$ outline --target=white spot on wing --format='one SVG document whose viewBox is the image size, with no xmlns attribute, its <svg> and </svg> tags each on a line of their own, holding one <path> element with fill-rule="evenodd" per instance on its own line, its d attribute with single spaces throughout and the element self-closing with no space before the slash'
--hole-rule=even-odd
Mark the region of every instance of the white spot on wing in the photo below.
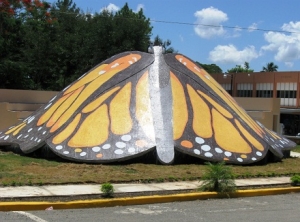
<svg viewBox="0 0 300 222">
<path fill-rule="evenodd" d="M 208 151 L 212 148 L 208 145 L 204 145 L 200 147 L 202 148 L 201 149 L 204 151 Z"/>
<path fill-rule="evenodd" d="M 135 152 L 135 148 L 132 147 L 128 149 L 129 154 L 130 153 L 134 153 Z"/>
<path fill-rule="evenodd" d="M 117 142 L 116 145 L 118 148 L 125 148 L 126 146 L 127 145 L 123 142 Z"/>
<path fill-rule="evenodd" d="M 71 86 L 69 85 L 62 90 L 65 91 Z"/>
<path fill-rule="evenodd" d="M 50 103 L 58 96 L 54 96 L 49 102 Z"/>
<path fill-rule="evenodd" d="M 195 66 L 194 69 L 199 72 L 200 72 L 199 68 Z"/>
<path fill-rule="evenodd" d="M 257 156 L 262 156 L 262 153 L 258 151 L 256 153 Z"/>
<path fill-rule="evenodd" d="M 95 147 L 94 147 L 91 149 L 95 152 L 99 152 L 101 148 L 97 146 Z"/>
<path fill-rule="evenodd" d="M 232 153 L 227 151 L 223 154 L 225 154 L 225 156 L 229 157 L 233 154 Z"/>
<path fill-rule="evenodd" d="M 28 123 L 32 122 L 35 118 L 35 116 L 31 116 L 33 117 L 29 118 L 27 123 Z"/>
<path fill-rule="evenodd" d="M 59 145 L 55 147 L 57 151 L 58 150 L 60 150 L 64 147 L 61 145 Z"/>
<path fill-rule="evenodd" d="M 115 68 L 115 67 L 119 66 L 119 63 L 115 63 L 115 64 L 111 66 L 111 68 Z"/>
<path fill-rule="evenodd" d="M 102 149 L 108 149 L 112 146 L 110 144 L 106 144 L 102 146 Z"/>
<path fill-rule="evenodd" d="M 205 142 L 204 139 L 200 138 L 201 137 L 196 137 L 195 140 L 195 142 L 199 144 L 203 144 Z"/>
<path fill-rule="evenodd" d="M 217 147 L 216 146 L 215 151 L 218 153 L 223 153 L 223 150 Z"/>
<path fill-rule="evenodd" d="M 47 109 L 53 104 L 51 103 L 49 103 L 44 109 L 46 110 Z"/>
<path fill-rule="evenodd" d="M 208 152 L 207 151 L 204 155 L 207 157 L 212 157 L 214 155 L 212 153 Z"/>
<path fill-rule="evenodd" d="M 81 157 L 86 156 L 87 153 L 85 152 L 81 152 L 80 155 Z"/>
<path fill-rule="evenodd" d="M 195 149 L 194 148 L 194 153 L 198 155 L 200 155 L 201 152 L 199 151 L 201 150 Z"/>
<path fill-rule="evenodd" d="M 243 159 L 241 158 L 237 158 L 237 159 L 239 162 L 243 162 Z"/>
<path fill-rule="evenodd" d="M 119 155 L 122 154 L 123 154 L 123 150 L 119 149 L 118 149 L 114 151 L 114 153 Z"/>
<path fill-rule="evenodd" d="M 120 138 L 124 141 L 130 141 L 131 140 L 131 136 L 129 135 L 124 135 Z"/>
</svg>

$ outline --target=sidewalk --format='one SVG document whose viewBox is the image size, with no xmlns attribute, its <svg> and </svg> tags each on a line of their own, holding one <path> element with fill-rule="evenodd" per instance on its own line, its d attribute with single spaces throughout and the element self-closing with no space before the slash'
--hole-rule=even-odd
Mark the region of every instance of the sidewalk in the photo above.
<svg viewBox="0 0 300 222">
<path fill-rule="evenodd" d="M 101 194 L 100 185 L 55 185 L 53 186 L 31 186 L 9 187 L 0 187 L 0 198 L 9 198 L 32 197 L 42 197 L 65 196 L 88 195 L 92 195 Z M 184 182 L 182 181 L 180 182 L 152 183 L 146 184 L 113 184 L 116 193 L 126 193 L 160 191 L 170 191 L 191 190 L 195 190 L 202 184 L 198 181 L 188 181 Z M 262 178 L 240 179 L 236 180 L 236 184 L 238 187 L 257 186 L 282 185 L 290 184 L 290 177 L 275 177 L 273 178 Z"/>
</svg>

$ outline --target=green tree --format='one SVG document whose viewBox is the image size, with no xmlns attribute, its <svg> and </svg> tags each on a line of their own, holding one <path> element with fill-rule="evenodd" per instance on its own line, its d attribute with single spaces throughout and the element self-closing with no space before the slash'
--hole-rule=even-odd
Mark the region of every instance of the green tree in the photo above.
<svg viewBox="0 0 300 222">
<path fill-rule="evenodd" d="M 267 64 L 267 65 L 262 68 L 262 72 L 276 72 L 278 68 L 279 67 L 272 62 L 268 63 Z"/>
<path fill-rule="evenodd" d="M 11 89 L 24 88 L 27 86 L 30 88 L 31 82 L 27 75 L 27 68 L 26 64 L 21 60 L 24 56 L 22 53 L 22 49 L 24 45 L 23 36 L 26 30 L 24 29 L 21 14 L 27 11 L 22 0 L 19 2 L 11 0 L 1 0 L 0 3 L 0 79 L 1 77 L 0 86 L 2 88 L 7 88 Z"/>
<path fill-rule="evenodd" d="M 111 35 L 113 43 L 114 44 L 110 45 L 109 56 L 111 56 L 121 52 L 135 50 L 142 51 L 146 52 L 149 44 L 152 28 L 150 24 L 150 18 L 147 19 L 143 13 L 143 9 L 136 13 L 132 11 L 129 7 L 127 3 L 114 15 L 113 22 L 113 31 Z"/>
<path fill-rule="evenodd" d="M 250 70 L 250 66 L 248 62 L 246 62 L 245 61 L 244 66 L 238 65 L 237 65 L 233 68 L 226 71 L 229 73 L 251 73 L 255 70 L 251 69 Z"/>
<path fill-rule="evenodd" d="M 49 3 L 38 0 L 0 0 L 0 79 L 0 87 L 5 88 L 34 89 L 60 90 L 85 72 L 104 60 L 118 53 L 131 50 L 146 51 L 149 45 L 152 28 L 149 18 L 146 18 L 142 9 L 136 13 L 131 10 L 126 3 L 120 11 L 116 13 L 105 11 L 92 15 L 83 13 L 72 0 L 59 0 L 50 7 Z"/>
<path fill-rule="evenodd" d="M 53 26 L 53 38 L 51 44 L 53 49 L 52 51 L 51 60 L 52 74 L 51 83 L 49 86 L 53 90 L 59 90 L 63 88 L 78 77 L 78 76 L 83 74 L 83 71 L 79 68 L 82 62 L 86 62 L 86 58 L 88 54 L 86 49 L 85 38 L 87 34 L 87 23 L 85 15 L 81 13 L 80 9 L 76 5 L 72 0 L 58 0 L 54 6 L 52 7 L 51 12 L 56 20 L 55 24 Z"/>
<path fill-rule="evenodd" d="M 171 40 L 167 39 L 166 41 L 163 41 L 159 36 L 158 34 L 154 39 L 153 44 L 155 46 L 161 46 L 165 49 L 165 53 L 175 53 L 177 52 L 174 48 L 170 46 L 171 44 Z"/>
<path fill-rule="evenodd" d="M 218 73 L 222 73 L 223 72 L 222 70 L 218 65 L 214 64 L 202 64 L 198 62 L 195 62 L 199 65 L 210 74 Z"/>
<path fill-rule="evenodd" d="M 32 2 L 27 0 L 25 6 L 27 11 L 22 15 L 23 23 L 23 27 L 25 31 L 22 38 L 24 42 L 24 46 L 22 48 L 22 54 L 23 55 L 22 61 L 26 64 L 27 70 L 26 76 L 31 80 L 32 84 L 31 89 L 49 89 L 49 82 L 51 82 L 51 70 L 52 64 L 48 62 L 51 61 L 52 41 L 53 19 L 49 11 L 50 9 L 50 4 L 46 2 L 42 2 L 38 0 Z"/>
</svg>

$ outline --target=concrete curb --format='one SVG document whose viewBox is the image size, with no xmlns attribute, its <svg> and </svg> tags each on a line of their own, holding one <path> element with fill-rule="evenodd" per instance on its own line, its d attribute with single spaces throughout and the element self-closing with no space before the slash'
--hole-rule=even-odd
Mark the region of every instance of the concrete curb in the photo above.
<svg viewBox="0 0 300 222">
<path fill-rule="evenodd" d="M 0 211 L 26 211 L 41 210 L 45 210 L 50 207 L 53 207 L 54 210 L 61 209 L 71 209 L 86 208 L 107 207 L 120 206 L 135 205 L 150 204 L 171 202 L 180 201 L 205 200 L 205 199 L 220 198 L 228 197 L 228 196 L 219 194 L 215 192 L 201 192 L 197 193 L 189 193 L 169 195 L 162 195 L 144 196 L 128 198 L 116 198 L 106 199 L 84 200 L 65 202 L 0 202 Z M 244 197 L 261 196 L 284 194 L 296 192 L 300 192 L 300 187 L 289 187 L 285 188 L 274 188 L 266 189 L 244 190 L 239 190 L 236 192 L 229 195 L 232 198 Z"/>
</svg>

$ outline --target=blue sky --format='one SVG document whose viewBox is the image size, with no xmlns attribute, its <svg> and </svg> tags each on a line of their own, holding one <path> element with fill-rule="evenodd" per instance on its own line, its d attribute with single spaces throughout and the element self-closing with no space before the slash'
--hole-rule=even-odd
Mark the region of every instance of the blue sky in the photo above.
<svg viewBox="0 0 300 222">
<path fill-rule="evenodd" d="M 238 65 L 243 65 L 245 61 L 249 62 L 250 68 L 257 72 L 261 71 L 263 66 L 270 62 L 274 62 L 279 67 L 277 71 L 300 71 L 300 4 L 299 0 L 262 0 L 258 1 L 254 0 L 159 0 L 132 0 L 128 1 L 118 0 L 73 0 L 74 3 L 85 12 L 99 12 L 105 8 L 114 11 L 119 10 L 127 2 L 132 10 L 136 11 L 140 8 L 143 8 L 145 16 L 151 19 L 151 23 L 153 27 L 152 34 L 153 39 L 157 34 L 164 40 L 170 39 L 173 47 L 181 53 L 200 63 L 209 64 L 213 63 L 218 65 L 224 72 Z"/>
</svg>

